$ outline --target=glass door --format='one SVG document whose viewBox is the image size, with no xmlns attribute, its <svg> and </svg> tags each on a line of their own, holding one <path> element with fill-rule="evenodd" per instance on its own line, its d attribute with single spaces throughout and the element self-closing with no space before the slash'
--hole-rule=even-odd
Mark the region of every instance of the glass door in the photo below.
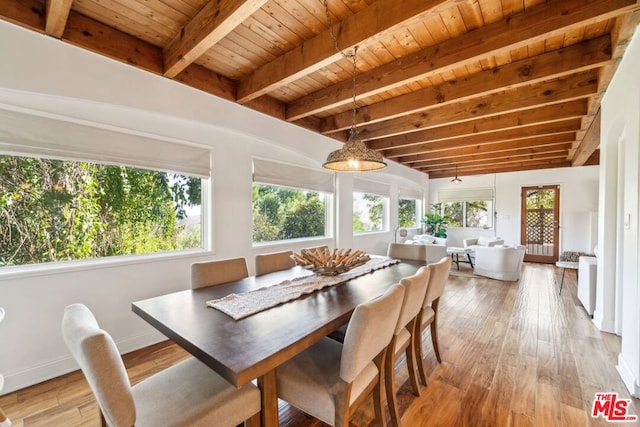
<svg viewBox="0 0 640 427">
<path fill-rule="evenodd" d="M 521 195 L 522 205 L 521 240 L 526 247 L 525 261 L 548 263 L 555 263 L 558 258 L 559 216 L 559 186 L 540 186 L 536 187 L 523 187 Z"/>
</svg>

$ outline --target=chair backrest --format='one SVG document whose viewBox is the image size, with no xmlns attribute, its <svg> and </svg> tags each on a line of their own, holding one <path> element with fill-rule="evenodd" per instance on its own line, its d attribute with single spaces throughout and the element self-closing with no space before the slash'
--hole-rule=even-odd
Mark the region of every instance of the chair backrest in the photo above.
<svg viewBox="0 0 640 427">
<path fill-rule="evenodd" d="M 97 400 L 103 415 L 109 426 L 135 426 L 136 417 L 135 406 L 128 377 L 123 363 L 114 341 L 109 334 L 100 329 L 95 318 L 89 309 L 81 304 L 74 304 L 65 308 L 62 323 L 62 331 L 65 342 L 84 374 Z"/>
<path fill-rule="evenodd" d="M 359 305 L 355 309 L 348 325 L 343 346 L 341 358 L 340 376 L 346 383 L 351 383 L 364 368 L 382 351 L 389 345 L 399 316 L 404 294 L 404 286 L 396 283 L 383 296 Z"/>
<path fill-rule="evenodd" d="M 394 332 L 395 335 L 399 334 L 407 325 L 410 321 L 418 315 L 422 308 L 430 278 L 431 270 L 426 266 L 420 268 L 415 275 L 404 278 L 400 281 L 405 289 L 403 301 L 396 328 Z"/>
<path fill-rule="evenodd" d="M 426 245 L 418 244 L 390 243 L 389 244 L 387 254 L 388 257 L 394 258 L 414 260 L 423 261 L 427 262 L 427 250 Z"/>
<path fill-rule="evenodd" d="M 191 288 L 195 289 L 235 281 L 248 277 L 248 270 L 245 258 L 238 258 L 213 261 L 194 263 L 191 266 Z"/>
<path fill-rule="evenodd" d="M 428 285 L 423 305 L 423 307 L 427 307 L 431 305 L 433 301 L 439 298 L 442 294 L 449 275 L 452 263 L 452 259 L 449 257 L 444 257 L 438 262 L 428 266 L 431 271 Z"/>
<path fill-rule="evenodd" d="M 276 271 L 288 269 L 295 266 L 295 261 L 290 257 L 293 255 L 293 251 L 282 251 L 284 252 L 279 252 L 264 254 L 260 254 L 255 256 L 256 275 L 261 275 Z"/>
</svg>

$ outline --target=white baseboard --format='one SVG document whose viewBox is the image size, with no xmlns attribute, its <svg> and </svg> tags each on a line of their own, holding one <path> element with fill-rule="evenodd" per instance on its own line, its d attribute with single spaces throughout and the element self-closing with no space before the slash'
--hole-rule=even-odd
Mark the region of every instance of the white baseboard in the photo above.
<svg viewBox="0 0 640 427">
<path fill-rule="evenodd" d="M 38 366 L 18 372 L 10 373 L 5 373 L 4 389 L 2 390 L 2 394 L 6 394 L 59 376 L 77 370 L 79 367 L 71 355 L 66 356 L 51 360 Z M 159 332 L 153 331 L 148 333 L 119 340 L 116 344 L 122 355 L 138 349 L 166 340 L 168 339 Z"/>
<path fill-rule="evenodd" d="M 635 377 L 629 365 L 626 361 L 621 352 L 618 356 L 618 364 L 615 366 L 630 394 L 638 399 L 640 396 L 640 379 Z"/>
<path fill-rule="evenodd" d="M 594 312 L 592 321 L 600 331 L 615 334 L 615 320 L 606 320 L 602 317 L 598 311 Z"/>
</svg>

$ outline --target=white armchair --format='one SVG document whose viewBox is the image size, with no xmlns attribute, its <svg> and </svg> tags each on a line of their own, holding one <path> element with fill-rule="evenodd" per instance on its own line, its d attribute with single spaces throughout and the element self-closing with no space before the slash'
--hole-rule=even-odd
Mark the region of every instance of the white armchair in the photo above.
<svg viewBox="0 0 640 427">
<path fill-rule="evenodd" d="M 525 246 L 508 247 L 502 246 L 477 246 L 475 249 L 475 264 L 474 273 L 478 275 L 505 281 L 518 281 L 520 278 L 522 264 L 525 253 Z"/>
<path fill-rule="evenodd" d="M 504 240 L 499 237 L 487 237 L 481 236 L 477 238 L 467 239 L 463 240 L 463 246 L 466 248 L 471 248 L 475 249 L 477 246 L 492 247 L 498 245 L 504 245 Z"/>
</svg>

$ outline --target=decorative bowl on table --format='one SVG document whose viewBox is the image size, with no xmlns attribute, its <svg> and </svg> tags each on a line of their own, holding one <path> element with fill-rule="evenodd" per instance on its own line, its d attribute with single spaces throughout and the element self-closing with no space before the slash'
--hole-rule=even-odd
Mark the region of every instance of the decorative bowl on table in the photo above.
<svg viewBox="0 0 640 427">
<path fill-rule="evenodd" d="M 303 249 L 300 254 L 294 253 L 291 257 L 296 263 L 304 268 L 312 271 L 318 275 L 329 276 L 333 276 L 347 272 L 354 268 L 364 264 L 371 259 L 369 255 L 360 250 L 353 251 L 350 249 L 335 249 L 332 251 L 325 247 L 308 250 Z"/>
</svg>

